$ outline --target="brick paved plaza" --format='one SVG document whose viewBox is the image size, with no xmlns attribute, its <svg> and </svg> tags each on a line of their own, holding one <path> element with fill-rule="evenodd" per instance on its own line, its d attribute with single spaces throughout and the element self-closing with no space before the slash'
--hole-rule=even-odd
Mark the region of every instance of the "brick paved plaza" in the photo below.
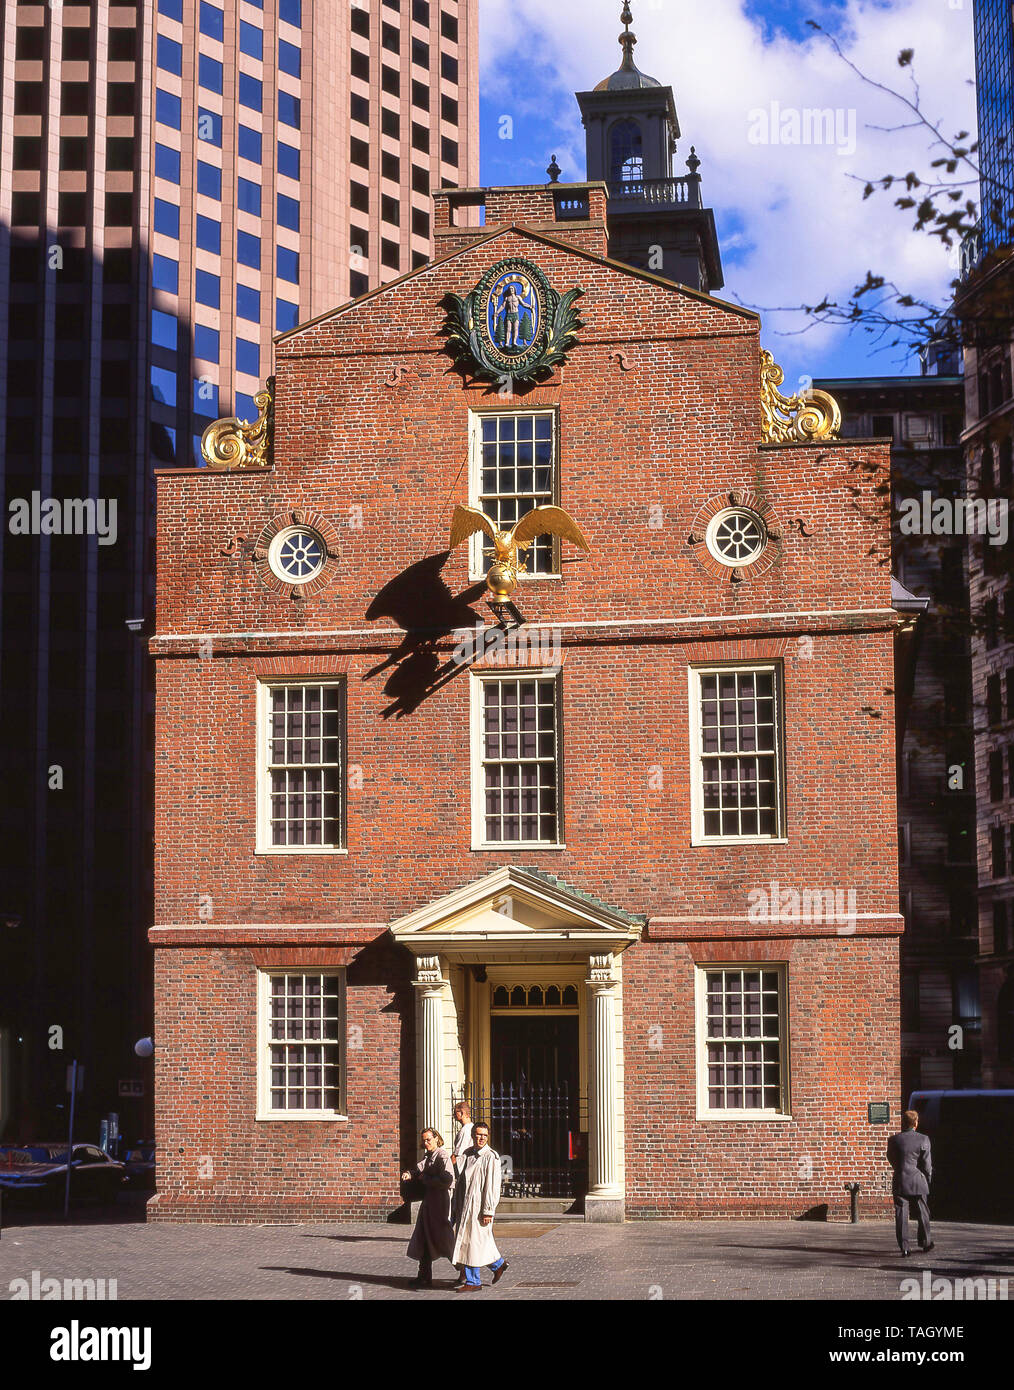
<svg viewBox="0 0 1014 1390">
<path fill-rule="evenodd" d="M 625 1300 L 900 1300 L 900 1280 L 928 1269 L 936 1276 L 1008 1279 L 1014 1292 L 1014 1227 L 936 1223 L 933 1255 L 900 1259 L 891 1224 L 879 1221 L 851 1225 L 783 1221 L 639 1222 L 613 1227 L 565 1220 L 557 1224 L 516 1221 L 497 1223 L 497 1241 L 511 1264 L 506 1278 L 471 1301 L 604 1299 Z M 118 1299 L 387 1300 L 452 1300 L 453 1268 L 438 1263 L 436 1290 L 416 1294 L 408 1287 L 416 1267 L 404 1255 L 409 1233 L 407 1226 L 359 1223 L 293 1226 L 230 1226 L 146 1224 L 134 1221 L 26 1224 L 24 1215 L 7 1210 L 0 1245 L 0 1299 L 11 1298 L 10 1283 L 17 1278 L 116 1279 Z"/>
</svg>

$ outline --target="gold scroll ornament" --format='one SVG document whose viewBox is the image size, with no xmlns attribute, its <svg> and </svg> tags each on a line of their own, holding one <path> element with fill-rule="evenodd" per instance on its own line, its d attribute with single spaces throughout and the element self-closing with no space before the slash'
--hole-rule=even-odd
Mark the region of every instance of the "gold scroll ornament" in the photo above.
<svg viewBox="0 0 1014 1390">
<path fill-rule="evenodd" d="M 270 453 L 272 438 L 274 377 L 269 377 L 264 389 L 255 394 L 254 402 L 259 411 L 258 418 L 252 423 L 233 417 L 222 418 L 209 425 L 202 437 L 202 454 L 210 468 L 218 470 L 237 470 L 270 467 Z"/>
<path fill-rule="evenodd" d="M 771 352 L 761 349 L 761 387 L 762 441 L 766 443 L 803 443 L 815 440 L 837 438 L 841 423 L 841 411 L 837 402 L 830 394 L 815 388 L 786 398 L 778 389 L 784 379 L 784 372 L 775 362 Z"/>
</svg>

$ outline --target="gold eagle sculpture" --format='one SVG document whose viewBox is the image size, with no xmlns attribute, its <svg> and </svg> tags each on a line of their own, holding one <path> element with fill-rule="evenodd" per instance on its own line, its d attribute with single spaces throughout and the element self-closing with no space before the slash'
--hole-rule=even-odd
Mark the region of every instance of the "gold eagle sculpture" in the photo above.
<svg viewBox="0 0 1014 1390">
<path fill-rule="evenodd" d="M 518 574 L 525 571 L 525 566 L 519 562 L 518 551 L 527 547 L 540 535 L 553 534 L 570 541 L 585 551 L 590 552 L 589 543 L 575 520 L 562 508 L 550 505 L 534 507 L 519 519 L 510 530 L 499 531 L 490 518 L 475 507 L 458 505 L 454 511 L 451 524 L 449 549 L 453 549 L 463 541 L 480 531 L 489 536 L 495 548 L 495 558 L 486 575 L 487 585 L 492 599 L 500 604 L 509 602 L 518 582 Z"/>
</svg>

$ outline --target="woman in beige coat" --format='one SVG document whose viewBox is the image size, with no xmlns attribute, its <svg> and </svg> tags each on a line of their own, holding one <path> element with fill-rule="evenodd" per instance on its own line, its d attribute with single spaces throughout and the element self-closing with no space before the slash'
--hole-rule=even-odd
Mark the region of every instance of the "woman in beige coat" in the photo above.
<svg viewBox="0 0 1014 1390">
<path fill-rule="evenodd" d="M 427 1127 L 421 1134 L 424 1156 L 413 1173 L 402 1173 L 403 1181 L 408 1182 L 415 1178 L 421 1185 L 422 1201 L 414 1230 L 407 1251 L 408 1256 L 419 1261 L 418 1275 L 413 1284 L 414 1288 L 432 1288 L 432 1267 L 434 1259 L 442 1257 L 450 1260 L 454 1251 L 455 1233 L 451 1218 L 452 1193 L 454 1175 L 449 1152 L 444 1147 L 444 1141 L 436 1130 Z"/>
</svg>

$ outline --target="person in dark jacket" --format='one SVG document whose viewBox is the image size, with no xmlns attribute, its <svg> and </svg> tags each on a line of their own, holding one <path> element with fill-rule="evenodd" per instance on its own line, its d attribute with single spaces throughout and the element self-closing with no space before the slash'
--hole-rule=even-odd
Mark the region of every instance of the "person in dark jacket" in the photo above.
<svg viewBox="0 0 1014 1390">
<path fill-rule="evenodd" d="M 935 1248 L 931 1236 L 928 1199 L 932 1170 L 931 1144 L 928 1137 L 917 1133 L 919 1118 L 917 1110 L 906 1110 L 902 1117 L 903 1130 L 888 1140 L 887 1157 L 893 1171 L 892 1190 L 895 1205 L 897 1238 L 901 1254 L 906 1257 L 910 1255 L 909 1240 L 909 1206 L 914 1205 L 918 1226 L 919 1247 L 925 1252 Z"/>
<path fill-rule="evenodd" d="M 408 1256 L 419 1261 L 418 1275 L 413 1284 L 414 1288 L 432 1288 L 432 1266 L 435 1258 L 445 1257 L 450 1261 L 454 1252 L 455 1230 L 451 1218 L 452 1196 L 454 1173 L 449 1154 L 439 1133 L 430 1127 L 420 1133 L 425 1156 L 413 1172 L 402 1173 L 403 1182 L 418 1181 L 422 1195 L 419 1213 L 407 1251 Z"/>
</svg>

